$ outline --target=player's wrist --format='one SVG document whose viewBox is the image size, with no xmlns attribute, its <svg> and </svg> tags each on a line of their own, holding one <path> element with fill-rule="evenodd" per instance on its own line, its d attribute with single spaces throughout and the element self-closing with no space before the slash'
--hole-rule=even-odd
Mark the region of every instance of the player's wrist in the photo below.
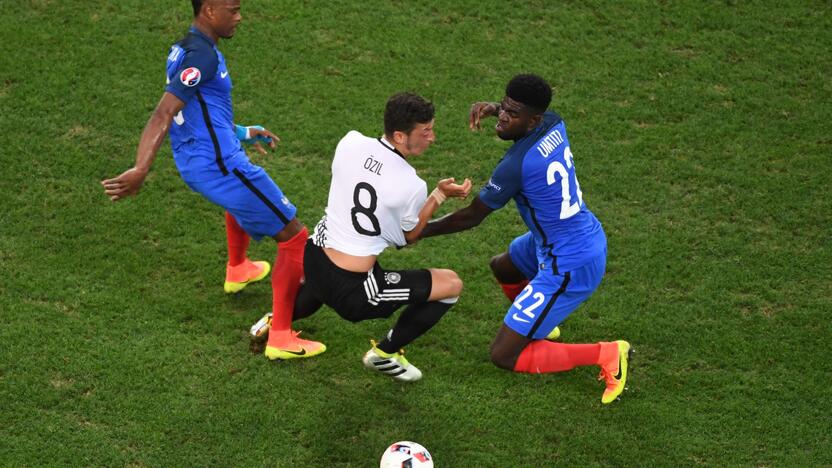
<svg viewBox="0 0 832 468">
<path fill-rule="evenodd" d="M 434 198 L 438 205 L 441 205 L 447 198 L 447 196 L 438 188 L 440 187 L 437 187 L 431 192 L 430 197 Z"/>
<path fill-rule="evenodd" d="M 262 134 L 252 135 L 252 130 L 257 130 L 261 131 L 265 130 L 264 127 L 257 125 L 249 126 L 235 125 L 235 133 L 237 137 L 242 143 L 249 144 L 253 144 L 258 142 L 262 142 L 268 144 L 273 140 L 269 137 Z"/>
<path fill-rule="evenodd" d="M 135 173 L 136 172 L 143 175 L 147 175 L 148 174 L 150 170 L 150 166 L 139 165 L 135 165 L 133 169 Z"/>
<path fill-rule="evenodd" d="M 235 134 L 236 136 L 241 142 L 245 142 L 250 136 L 250 132 L 248 128 L 248 127 L 240 125 L 235 125 Z"/>
</svg>

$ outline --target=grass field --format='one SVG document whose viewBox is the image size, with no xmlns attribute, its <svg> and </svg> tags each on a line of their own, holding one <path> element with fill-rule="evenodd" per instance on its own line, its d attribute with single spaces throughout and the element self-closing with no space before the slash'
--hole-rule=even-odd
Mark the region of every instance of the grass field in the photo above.
<svg viewBox="0 0 832 468">
<path fill-rule="evenodd" d="M 163 91 L 166 50 L 190 24 L 190 3 L 183 0 L 4 0 L 0 2 L 0 390 L 0 466 L 374 466 L 387 444 L 404 439 L 419 441 L 432 452 L 438 466 L 832 466 L 832 367 L 829 355 L 832 303 L 832 174 L 832 8 L 827 1 L 765 2 L 335 1 L 243 1 L 244 20 L 233 40 L 221 44 L 233 77 L 236 121 L 266 125 L 284 140 L 274 155 L 252 158 L 267 169 L 299 208 L 299 218 L 312 227 L 325 206 L 333 146 L 349 129 L 379 135 L 384 101 L 395 91 L 411 89 L 436 102 L 438 144 L 413 163 L 430 185 L 443 176 L 470 177 L 480 188 L 506 147 L 489 129 L 477 134 L 466 129 L 467 110 L 472 101 L 500 99 L 506 81 L 517 72 L 532 71 L 547 77 L 557 91 L 552 107 L 565 117 L 585 200 L 604 225 L 609 241 L 608 273 L 598 292 L 561 326 L 567 343 L 627 338 L 636 349 L 628 391 L 614 404 L 602 407 L 594 367 L 556 375 L 518 375 L 490 365 L 487 348 L 508 305 L 488 272 L 487 260 L 525 230 L 511 205 L 471 232 L 425 240 L 412 248 L 384 253 L 386 267 L 453 267 L 467 284 L 461 301 L 437 327 L 408 348 L 408 357 L 426 373 L 422 382 L 400 385 L 364 370 L 359 357 L 390 322 L 347 323 L 327 309 L 297 324 L 307 335 L 327 343 L 327 354 L 301 362 L 273 363 L 250 351 L 246 328 L 270 308 L 269 285 L 253 285 L 234 298 L 222 294 L 225 254 L 222 212 L 181 183 L 166 142 L 140 195 L 115 205 L 105 197 L 99 182 L 131 166 L 141 130 Z M 274 259 L 273 242 L 252 245 L 252 257 Z M 442 213 L 464 206 L 450 201 Z"/>
</svg>

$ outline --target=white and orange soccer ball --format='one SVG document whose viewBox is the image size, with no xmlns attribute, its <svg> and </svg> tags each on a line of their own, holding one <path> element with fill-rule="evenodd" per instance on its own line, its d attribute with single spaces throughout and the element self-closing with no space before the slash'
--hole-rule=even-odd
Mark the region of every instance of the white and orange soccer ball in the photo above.
<svg viewBox="0 0 832 468">
<path fill-rule="evenodd" d="M 408 441 L 400 441 L 394 443 L 387 448 L 381 458 L 380 463 L 380 468 L 433 468 L 434 465 L 432 457 L 426 448 L 417 443 Z"/>
</svg>

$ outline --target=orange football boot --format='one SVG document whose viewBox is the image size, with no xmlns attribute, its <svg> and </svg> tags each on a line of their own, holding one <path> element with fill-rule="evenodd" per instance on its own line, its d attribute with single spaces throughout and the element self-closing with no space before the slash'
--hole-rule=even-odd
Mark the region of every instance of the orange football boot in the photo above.
<svg viewBox="0 0 832 468">
<path fill-rule="evenodd" d="M 243 289 L 249 284 L 263 279 L 269 274 L 271 267 L 269 263 L 265 261 L 257 261 L 253 262 L 247 259 L 243 263 L 233 266 L 227 264 L 226 277 L 224 285 L 224 291 L 229 294 L 237 293 Z"/>
</svg>

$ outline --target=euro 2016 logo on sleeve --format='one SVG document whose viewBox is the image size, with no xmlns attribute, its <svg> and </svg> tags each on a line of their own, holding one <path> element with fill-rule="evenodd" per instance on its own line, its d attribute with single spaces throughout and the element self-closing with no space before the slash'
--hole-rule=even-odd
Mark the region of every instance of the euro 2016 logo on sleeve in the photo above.
<svg viewBox="0 0 832 468">
<path fill-rule="evenodd" d="M 384 276 L 385 276 L 385 279 L 386 283 L 391 285 L 399 283 L 401 279 L 401 275 L 399 273 L 395 272 L 386 272 Z"/>
<path fill-rule="evenodd" d="M 487 183 L 485 189 L 493 191 L 498 192 L 502 191 L 502 187 L 494 182 L 493 179 L 489 179 Z"/>
<path fill-rule="evenodd" d="M 201 77 L 201 73 L 199 69 L 195 67 L 190 67 L 180 72 L 180 79 L 181 83 L 188 87 L 192 87 L 196 85 L 200 82 Z"/>
</svg>

